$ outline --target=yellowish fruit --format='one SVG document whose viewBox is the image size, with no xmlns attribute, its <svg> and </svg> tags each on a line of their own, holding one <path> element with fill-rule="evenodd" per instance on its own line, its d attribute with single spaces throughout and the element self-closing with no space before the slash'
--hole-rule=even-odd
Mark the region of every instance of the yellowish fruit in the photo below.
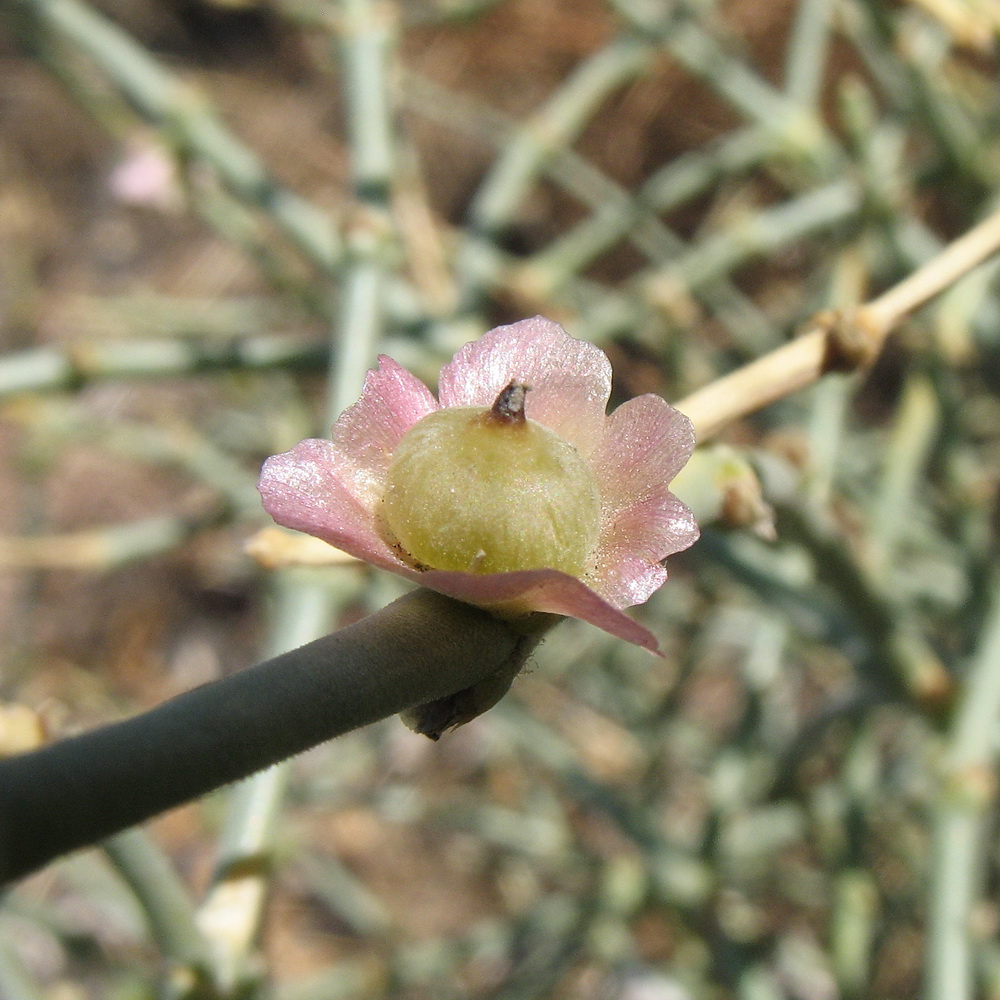
<svg viewBox="0 0 1000 1000">
<path fill-rule="evenodd" d="M 511 385 L 503 392 L 492 410 L 469 407 L 442 409 L 419 420 L 399 442 L 389 469 L 383 504 L 383 520 L 402 548 L 422 567 L 484 574 L 527 569 L 553 568 L 578 577 L 584 573 L 597 541 L 600 524 L 600 497 L 591 470 L 574 446 L 544 426 L 523 416 L 524 387 Z"/>
</svg>

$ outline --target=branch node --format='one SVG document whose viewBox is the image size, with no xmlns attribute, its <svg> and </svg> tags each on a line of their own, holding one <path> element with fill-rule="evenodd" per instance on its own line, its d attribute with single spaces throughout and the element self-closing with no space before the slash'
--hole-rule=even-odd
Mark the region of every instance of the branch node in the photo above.
<svg viewBox="0 0 1000 1000">
<path fill-rule="evenodd" d="M 884 338 L 883 331 L 863 307 L 855 310 L 830 310 L 819 313 L 812 322 L 813 327 L 821 330 L 824 335 L 824 349 L 820 373 L 824 375 L 833 372 L 849 373 L 868 367 L 875 361 Z"/>
</svg>

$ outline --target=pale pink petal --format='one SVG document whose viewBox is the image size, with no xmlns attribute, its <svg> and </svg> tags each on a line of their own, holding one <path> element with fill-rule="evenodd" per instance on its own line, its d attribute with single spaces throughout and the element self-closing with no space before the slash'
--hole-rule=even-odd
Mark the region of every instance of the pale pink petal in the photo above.
<svg viewBox="0 0 1000 1000">
<path fill-rule="evenodd" d="M 373 509 L 358 499 L 342 472 L 343 456 L 330 441 L 311 439 L 301 442 L 288 452 L 268 458 L 264 464 L 258 486 L 266 510 L 278 524 L 313 535 L 358 558 L 395 572 L 410 571 L 382 539 L 377 531 Z"/>
<path fill-rule="evenodd" d="M 638 503 L 620 516 L 611 529 L 604 534 L 599 544 L 597 564 L 591 576 L 593 588 L 613 605 L 622 608 L 644 603 L 666 580 L 668 575 L 662 561 L 663 538 L 674 539 L 682 537 L 685 543 L 671 549 L 675 552 L 692 545 L 698 536 L 692 513 L 681 501 L 664 490 L 667 495 L 664 499 L 651 499 L 648 504 Z"/>
<path fill-rule="evenodd" d="M 575 617 L 593 624 L 612 635 L 660 655 L 657 639 L 649 630 L 610 604 L 578 579 L 555 570 L 543 569 L 483 575 L 433 570 L 415 574 L 413 570 L 403 574 L 431 589 L 465 602 L 505 610 L 526 610 Z"/>
<path fill-rule="evenodd" d="M 531 387 L 525 406 L 526 415 L 555 431 L 588 458 L 600 442 L 611 385 L 611 366 L 605 354 L 593 344 L 570 337 L 558 324 L 539 316 L 493 329 L 476 341 L 466 344 L 442 370 L 439 381 L 439 398 L 442 406 L 492 406 L 498 394 L 512 381 L 523 382 Z"/>
<path fill-rule="evenodd" d="M 668 484 L 691 455 L 696 439 L 689 419 L 657 396 L 643 395 L 625 403 L 608 418 L 604 442 L 591 462 L 602 498 L 602 527 L 591 585 L 615 607 L 626 607 L 645 601 L 668 577 L 660 562 L 668 556 L 689 547 L 699 536 L 692 512 L 669 491 Z"/>
<path fill-rule="evenodd" d="M 366 506 L 373 508 L 383 495 L 386 475 L 392 456 L 401 438 L 421 418 L 438 409 L 437 401 L 423 383 L 390 357 L 379 356 L 379 367 L 367 373 L 359 401 L 344 411 L 335 424 L 331 433 L 332 442 L 338 453 L 338 474 L 346 485 Z"/>
</svg>

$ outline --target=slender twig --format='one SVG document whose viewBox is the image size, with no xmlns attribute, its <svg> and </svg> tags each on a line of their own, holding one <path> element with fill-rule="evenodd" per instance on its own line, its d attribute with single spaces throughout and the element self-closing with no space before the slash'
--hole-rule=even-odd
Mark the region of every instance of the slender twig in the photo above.
<svg viewBox="0 0 1000 1000">
<path fill-rule="evenodd" d="M 707 440 L 734 421 L 810 385 L 829 371 L 848 369 L 870 363 L 879 352 L 886 337 L 903 318 L 1000 250 L 1000 212 L 996 212 L 890 290 L 848 315 L 826 315 L 816 318 L 802 335 L 786 345 L 689 395 L 675 405 L 694 422 L 699 440 Z"/>
<path fill-rule="evenodd" d="M 69 569 L 93 571 L 104 571 L 174 550 L 195 534 L 220 520 L 222 512 L 216 505 L 197 516 L 163 515 L 146 518 L 127 524 L 69 533 L 32 536 L 0 536 L 0 569 Z"/>
<path fill-rule="evenodd" d="M 554 238 L 522 265 L 526 277 L 541 294 L 549 294 L 567 283 L 620 240 L 628 238 L 654 262 L 676 254 L 682 242 L 661 224 L 657 216 L 693 199 L 713 185 L 753 167 L 775 150 L 774 138 L 755 127 L 736 132 L 709 148 L 695 150 L 678 157 L 655 174 L 632 194 L 623 193 L 623 197 L 604 201 L 590 216 L 563 235 Z"/>
<path fill-rule="evenodd" d="M 800 0 L 786 50 L 785 71 L 786 90 L 790 98 L 811 110 L 815 110 L 821 91 L 826 69 L 826 55 L 832 32 L 832 15 L 835 5 L 833 0 Z"/>
<path fill-rule="evenodd" d="M 9 354 L 0 359 L 0 399 L 22 393 L 74 388 L 82 383 L 101 379 L 148 378 L 222 370 L 265 370 L 281 367 L 313 367 L 328 356 L 328 348 L 314 338 L 286 333 L 234 338 L 154 338 L 134 340 L 82 340 L 67 346 L 46 346 Z"/>
<path fill-rule="evenodd" d="M 115 868 L 132 890 L 144 911 L 153 937 L 165 958 L 180 967 L 173 972 L 175 976 L 187 974 L 196 979 L 209 975 L 210 954 L 204 936 L 198 932 L 194 919 L 195 911 L 187 892 L 167 858 L 143 830 L 131 829 L 123 832 L 105 842 L 104 849 Z"/>
<path fill-rule="evenodd" d="M 941 429 L 941 416 L 937 399 L 929 378 L 923 371 L 911 374 L 902 393 L 885 453 L 881 483 L 872 511 L 867 552 L 867 562 L 872 571 L 884 584 L 889 579 L 906 526 L 911 523 L 910 513 L 915 506 L 914 501 L 925 481 L 926 467 L 932 449 Z"/>
<path fill-rule="evenodd" d="M 505 148 L 503 154 L 479 190 L 470 211 L 471 223 L 480 233 L 491 233 L 510 223 L 513 212 L 522 201 L 529 186 L 537 176 L 545 159 L 555 150 L 569 145 L 585 124 L 596 108 L 611 92 L 642 72 L 654 57 L 655 47 L 647 41 L 624 37 L 603 48 L 580 67 L 541 111 L 528 122 Z"/>
<path fill-rule="evenodd" d="M 978 879 L 988 848 L 986 821 L 995 804 L 997 783 L 996 735 L 1000 712 L 1000 583 L 993 586 L 993 610 L 983 630 L 947 741 L 942 779 L 934 809 L 932 858 L 928 891 L 929 913 L 925 995 L 928 1000 L 969 1000 L 975 993 L 973 982 L 972 909 L 981 891 Z"/>
<path fill-rule="evenodd" d="M 882 337 L 905 316 L 947 288 L 964 275 L 982 263 L 1000 249 L 1000 210 L 993 213 L 972 229 L 946 246 L 936 257 L 865 307 L 864 325 L 882 331 Z"/>
</svg>

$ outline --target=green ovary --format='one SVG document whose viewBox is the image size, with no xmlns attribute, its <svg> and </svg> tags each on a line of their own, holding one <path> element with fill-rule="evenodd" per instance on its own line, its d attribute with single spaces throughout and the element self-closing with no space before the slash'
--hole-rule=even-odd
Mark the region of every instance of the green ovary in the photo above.
<svg viewBox="0 0 1000 1000">
<path fill-rule="evenodd" d="M 489 409 L 450 408 L 428 415 L 415 424 L 400 441 L 389 468 L 383 506 L 384 521 L 398 542 L 416 562 L 428 568 L 485 574 L 528 569 L 553 568 L 578 577 L 584 574 L 597 541 L 601 514 L 599 493 L 589 466 L 574 447 L 547 428 L 529 419 L 508 424 L 491 418 Z"/>
</svg>

